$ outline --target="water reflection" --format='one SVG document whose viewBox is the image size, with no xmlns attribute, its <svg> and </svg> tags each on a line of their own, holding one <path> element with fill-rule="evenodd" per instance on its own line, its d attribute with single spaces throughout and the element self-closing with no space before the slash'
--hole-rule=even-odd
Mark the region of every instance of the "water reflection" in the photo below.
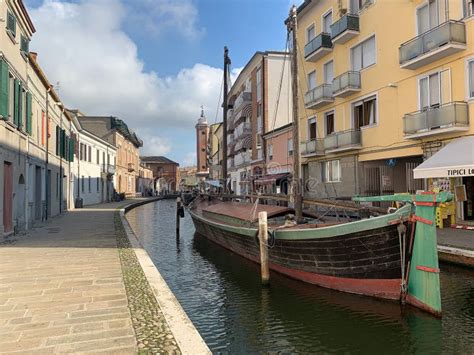
<svg viewBox="0 0 474 355">
<path fill-rule="evenodd" d="M 401 308 L 397 303 L 342 293 L 309 285 L 272 272 L 270 287 L 261 287 L 258 266 L 216 245 L 199 235 L 194 235 L 194 228 L 188 215 L 182 220 L 180 240 L 177 244 L 174 232 L 174 201 L 163 201 L 143 206 L 129 212 L 128 219 L 163 276 L 213 352 L 252 353 L 265 351 L 302 353 L 315 352 L 375 352 L 394 353 L 431 352 L 467 352 L 474 344 L 474 304 L 474 271 L 442 266 L 441 278 L 443 303 L 443 320 L 438 319 L 412 308 Z"/>
</svg>

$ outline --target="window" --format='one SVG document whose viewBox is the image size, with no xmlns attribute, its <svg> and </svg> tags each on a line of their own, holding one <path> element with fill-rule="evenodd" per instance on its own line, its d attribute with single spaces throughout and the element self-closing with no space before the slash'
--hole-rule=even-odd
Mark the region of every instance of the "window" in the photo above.
<svg viewBox="0 0 474 355">
<path fill-rule="evenodd" d="M 81 189 L 83 193 L 85 189 L 85 185 L 84 178 L 85 180 L 84 176 L 81 176 Z"/>
<path fill-rule="evenodd" d="M 468 82 L 469 98 L 474 98 L 474 59 L 473 59 L 468 62 Z"/>
<path fill-rule="evenodd" d="M 257 131 L 258 133 L 262 132 L 263 128 L 263 120 L 261 116 L 257 116 Z"/>
<path fill-rule="evenodd" d="M 41 126 L 41 143 L 44 147 L 46 143 L 46 122 L 45 113 L 46 112 L 42 111 Z"/>
<path fill-rule="evenodd" d="M 88 188 L 90 194 L 91 191 L 91 178 L 89 175 L 88 180 Z"/>
<path fill-rule="evenodd" d="M 96 178 L 97 192 L 101 191 L 100 190 L 100 181 L 99 177 Z"/>
<path fill-rule="evenodd" d="M 335 131 L 334 112 L 335 111 L 333 111 L 325 113 L 325 120 L 326 136 L 329 135 L 333 134 Z"/>
<path fill-rule="evenodd" d="M 21 35 L 20 48 L 21 53 L 25 55 L 28 55 L 29 51 L 29 40 L 23 35 Z"/>
<path fill-rule="evenodd" d="M 353 115 L 354 128 L 359 129 L 362 127 L 372 125 L 376 123 L 376 99 L 375 95 L 365 99 L 357 102 L 352 105 Z"/>
<path fill-rule="evenodd" d="M 3 120 L 8 120 L 9 112 L 9 82 L 10 78 L 8 65 L 5 60 L 1 59 L 0 62 L 0 115 Z"/>
<path fill-rule="evenodd" d="M 60 180 L 59 173 L 56 173 L 56 197 L 59 198 L 60 182 Z"/>
<path fill-rule="evenodd" d="M 308 140 L 315 140 L 317 136 L 317 131 L 316 118 L 312 118 L 308 120 Z"/>
<path fill-rule="evenodd" d="M 374 0 L 350 0 L 350 12 L 353 14 L 357 14 L 362 10 L 372 4 Z"/>
<path fill-rule="evenodd" d="M 330 161 L 322 162 L 322 178 L 323 182 L 340 182 L 341 180 L 341 174 L 340 161 L 338 160 L 334 160 Z"/>
<path fill-rule="evenodd" d="M 96 162 L 99 166 L 100 162 L 100 152 L 97 148 L 96 155 Z"/>
<path fill-rule="evenodd" d="M 316 87 L 316 71 L 313 71 L 309 73 L 307 78 L 308 80 L 308 92 Z"/>
<path fill-rule="evenodd" d="M 332 60 L 324 64 L 324 83 L 327 84 L 331 84 L 334 78 L 333 69 L 333 62 Z"/>
<path fill-rule="evenodd" d="M 327 33 L 331 33 L 332 17 L 332 11 L 329 11 L 329 12 L 324 15 L 323 14 L 322 25 L 322 32 Z"/>
<path fill-rule="evenodd" d="M 422 6 L 417 9 L 417 27 L 418 35 L 426 32 L 435 27 L 439 25 L 439 11 L 438 0 L 429 0 L 426 4 Z"/>
<path fill-rule="evenodd" d="M 258 118 L 262 118 L 263 114 L 263 107 L 262 102 L 259 102 L 257 105 L 257 116 Z"/>
<path fill-rule="evenodd" d="M 16 18 L 8 9 L 7 11 L 7 26 L 6 28 L 8 33 L 14 38 L 16 37 Z"/>
<path fill-rule="evenodd" d="M 261 100 L 262 96 L 262 72 L 261 67 L 259 67 L 256 72 L 256 76 L 257 102 L 258 102 Z"/>
<path fill-rule="evenodd" d="M 474 15 L 474 0 L 462 0 L 463 2 L 463 18 L 469 17 Z"/>
<path fill-rule="evenodd" d="M 351 49 L 351 55 L 352 69 L 355 71 L 359 71 L 372 65 L 376 63 L 376 49 L 375 36 L 372 37 L 359 44 Z"/>
<path fill-rule="evenodd" d="M 308 43 L 315 38 L 315 28 L 314 24 L 309 27 L 308 27 L 306 31 L 307 35 L 307 43 Z"/>
<path fill-rule="evenodd" d="M 273 146 L 274 145 L 270 144 L 268 146 L 268 154 L 269 160 L 272 160 L 273 158 Z"/>
<path fill-rule="evenodd" d="M 441 102 L 440 87 L 440 77 L 439 73 L 435 73 L 421 79 L 419 80 L 419 86 L 420 109 L 425 110 L 429 108 L 435 108 L 439 107 Z"/>
<path fill-rule="evenodd" d="M 205 133 L 205 131 L 201 131 L 201 134 L 204 135 Z"/>
<path fill-rule="evenodd" d="M 92 158 L 92 149 L 90 145 L 88 148 L 88 162 L 91 162 Z"/>
<path fill-rule="evenodd" d="M 291 137 L 287 142 L 288 156 L 292 156 L 293 154 L 293 140 Z"/>
</svg>

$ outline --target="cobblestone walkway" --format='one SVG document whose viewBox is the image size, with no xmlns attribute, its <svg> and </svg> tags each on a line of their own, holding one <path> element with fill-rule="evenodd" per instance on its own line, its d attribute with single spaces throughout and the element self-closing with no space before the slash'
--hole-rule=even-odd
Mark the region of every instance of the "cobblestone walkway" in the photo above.
<svg viewBox="0 0 474 355">
<path fill-rule="evenodd" d="M 138 343 L 143 350 L 165 350 L 157 345 L 155 335 L 150 343 L 148 337 L 159 331 L 167 340 L 164 345 L 168 351 L 177 351 L 176 343 L 163 326 L 167 324 L 157 317 L 157 310 L 147 314 L 135 310 L 150 304 L 141 302 L 146 298 L 132 294 L 128 299 L 126 291 L 141 284 L 141 292 L 146 292 L 147 281 L 140 274 L 139 265 L 133 261 L 134 254 L 122 239 L 120 247 L 121 260 L 117 243 L 115 211 L 120 205 L 115 203 L 95 206 L 74 211 L 53 219 L 28 234 L 0 244 L 0 353 L 40 353 L 65 352 L 138 353 Z M 137 333 L 134 327 L 140 323 L 142 328 Z M 154 322 L 149 320 L 149 316 L 155 317 Z M 136 334 L 140 334 L 139 344 Z M 123 275 L 121 265 L 125 266 Z"/>
</svg>

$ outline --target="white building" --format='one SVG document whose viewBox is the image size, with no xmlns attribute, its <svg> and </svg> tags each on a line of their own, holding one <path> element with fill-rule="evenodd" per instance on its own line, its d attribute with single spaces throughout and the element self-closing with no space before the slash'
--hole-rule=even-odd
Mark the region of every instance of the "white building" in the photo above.
<svg viewBox="0 0 474 355">
<path fill-rule="evenodd" d="M 72 132 L 76 139 L 76 158 L 71 169 L 71 201 L 75 201 L 76 207 L 111 201 L 115 187 L 114 180 L 117 148 L 111 144 L 93 134 L 85 129 L 77 118 L 77 111 L 71 111 L 73 125 Z"/>
</svg>

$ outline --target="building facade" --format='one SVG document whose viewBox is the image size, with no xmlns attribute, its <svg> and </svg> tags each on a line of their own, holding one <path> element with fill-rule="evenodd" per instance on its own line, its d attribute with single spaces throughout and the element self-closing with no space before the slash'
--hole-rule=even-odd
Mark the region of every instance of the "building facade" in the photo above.
<svg viewBox="0 0 474 355">
<path fill-rule="evenodd" d="M 115 188 L 117 193 L 123 193 L 126 197 L 134 196 L 139 192 L 137 184 L 139 173 L 140 160 L 139 159 L 139 148 L 143 146 L 143 142 L 127 125 L 124 121 L 115 117 L 97 116 L 88 116 L 78 115 L 78 119 L 83 127 L 90 132 L 116 147 L 116 159 L 114 163 L 115 167 Z M 112 165 L 112 161 L 106 163 Z"/>
<path fill-rule="evenodd" d="M 70 166 L 74 158 L 72 152 L 74 147 L 71 138 L 71 118 L 37 62 L 37 54 L 29 52 L 29 41 L 36 30 L 21 0 L 0 2 L 0 17 L 4 19 L 0 33 L 0 185 L 3 193 L 0 202 L 0 235 L 6 236 L 19 231 L 31 228 L 34 223 L 45 220 L 66 210 L 71 206 L 68 196 L 70 185 Z"/>
<path fill-rule="evenodd" d="M 180 174 L 179 176 L 179 164 L 163 156 L 141 156 L 141 161 L 145 166 L 153 171 L 153 176 L 155 183 L 155 191 L 160 194 L 165 194 L 174 193 L 179 190 Z"/>
<path fill-rule="evenodd" d="M 291 108 L 292 104 L 290 62 L 288 52 L 258 52 L 254 55 L 241 72 L 229 92 L 229 102 L 227 136 L 228 148 L 228 179 L 232 191 L 238 195 L 253 192 L 253 180 L 265 174 L 265 149 L 262 136 L 265 132 L 272 130 L 292 122 Z"/>
<path fill-rule="evenodd" d="M 139 175 L 137 183 L 138 188 L 138 192 L 140 192 L 143 197 L 150 196 L 154 196 L 155 194 L 155 187 L 153 175 L 153 171 L 142 163 L 140 163 L 139 170 Z"/>
<path fill-rule="evenodd" d="M 208 141 L 209 161 L 210 159 L 209 175 L 210 179 L 215 180 L 222 180 L 222 157 L 223 153 L 222 149 L 223 123 L 217 123 L 210 126 L 209 137 Z"/>
<path fill-rule="evenodd" d="M 348 197 L 355 194 L 374 195 L 410 192 L 429 187 L 433 182 L 413 179 L 413 169 L 450 141 L 460 136 L 473 134 L 473 129 L 469 119 L 474 114 L 473 95 L 474 21 L 471 1 L 418 0 L 412 1 L 375 1 L 337 0 L 315 1 L 306 0 L 298 9 L 298 44 L 300 57 L 299 78 L 304 94 L 298 102 L 301 126 L 301 144 L 303 179 L 314 181 L 305 192 L 307 196 L 330 197 Z M 446 185 L 455 185 L 461 183 L 453 180 Z"/>
</svg>

